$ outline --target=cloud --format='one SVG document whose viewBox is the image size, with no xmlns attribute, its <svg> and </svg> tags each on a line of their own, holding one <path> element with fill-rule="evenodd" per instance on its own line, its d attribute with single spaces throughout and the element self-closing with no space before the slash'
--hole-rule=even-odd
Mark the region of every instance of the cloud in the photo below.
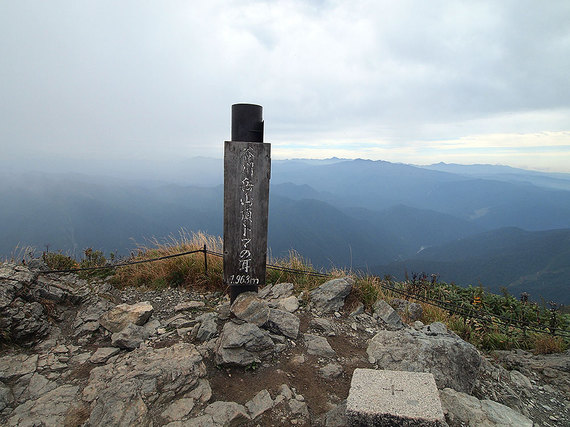
<svg viewBox="0 0 570 427">
<path fill-rule="evenodd" d="M 570 130 L 570 27 L 570 3 L 563 1 L 537 2 L 527 1 L 482 2 L 418 1 L 220 1 L 199 2 L 71 1 L 33 2 L 23 0 L 0 5 L 0 54 L 4 60 L 0 72 L 0 132 L 3 155 L 17 159 L 48 153 L 64 157 L 167 158 L 197 155 L 221 155 L 222 141 L 229 138 L 230 105 L 237 102 L 254 102 L 264 106 L 267 140 L 276 143 L 276 153 L 295 153 L 321 157 L 333 147 L 341 153 L 360 153 L 360 157 L 414 150 L 420 156 L 419 145 L 431 146 L 443 156 L 452 155 L 444 140 L 477 150 L 477 144 L 495 144 L 492 135 L 534 135 L 556 133 L 556 142 Z M 513 147 L 527 139 L 502 136 Z"/>
</svg>

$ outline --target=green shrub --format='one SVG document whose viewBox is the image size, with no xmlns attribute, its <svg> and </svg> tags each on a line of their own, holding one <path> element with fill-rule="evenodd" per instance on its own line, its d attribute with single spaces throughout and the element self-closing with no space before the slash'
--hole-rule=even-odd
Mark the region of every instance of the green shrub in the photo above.
<svg viewBox="0 0 570 427">
<path fill-rule="evenodd" d="M 74 259 L 69 256 L 65 255 L 60 252 L 43 252 L 42 259 L 47 266 L 51 270 L 67 270 L 71 269 L 78 268 L 78 264 Z"/>
</svg>

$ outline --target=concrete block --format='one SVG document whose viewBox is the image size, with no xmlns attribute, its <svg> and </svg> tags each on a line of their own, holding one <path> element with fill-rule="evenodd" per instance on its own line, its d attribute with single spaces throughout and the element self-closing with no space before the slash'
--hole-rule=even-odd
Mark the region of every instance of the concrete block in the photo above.
<svg viewBox="0 0 570 427">
<path fill-rule="evenodd" d="M 346 414 L 350 426 L 447 426 L 445 420 L 437 387 L 433 375 L 429 373 L 366 369 L 355 369 L 353 375 L 347 403 Z"/>
</svg>

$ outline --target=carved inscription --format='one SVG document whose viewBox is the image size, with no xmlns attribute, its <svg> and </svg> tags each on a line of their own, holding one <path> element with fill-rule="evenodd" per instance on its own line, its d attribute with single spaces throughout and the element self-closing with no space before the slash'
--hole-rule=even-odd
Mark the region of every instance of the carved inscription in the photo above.
<svg viewBox="0 0 570 427">
<path fill-rule="evenodd" d="M 231 286 L 239 287 L 240 291 L 247 290 L 257 290 L 257 287 L 265 285 L 265 265 L 267 250 L 267 222 L 270 164 L 270 145 L 262 143 L 252 143 L 236 141 L 226 142 L 225 149 L 224 213 L 224 284 Z"/>
</svg>

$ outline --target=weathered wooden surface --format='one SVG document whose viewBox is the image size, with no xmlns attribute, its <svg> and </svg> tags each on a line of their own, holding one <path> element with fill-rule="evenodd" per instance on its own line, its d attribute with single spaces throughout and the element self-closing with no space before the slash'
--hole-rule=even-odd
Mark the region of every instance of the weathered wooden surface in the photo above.
<svg viewBox="0 0 570 427">
<path fill-rule="evenodd" d="M 271 166 L 270 155 L 270 144 L 255 142 L 226 141 L 224 157 L 224 284 L 230 286 L 230 293 L 232 301 L 239 293 L 249 291 L 257 291 L 258 286 L 265 286 L 269 192 L 270 170 Z"/>
</svg>

